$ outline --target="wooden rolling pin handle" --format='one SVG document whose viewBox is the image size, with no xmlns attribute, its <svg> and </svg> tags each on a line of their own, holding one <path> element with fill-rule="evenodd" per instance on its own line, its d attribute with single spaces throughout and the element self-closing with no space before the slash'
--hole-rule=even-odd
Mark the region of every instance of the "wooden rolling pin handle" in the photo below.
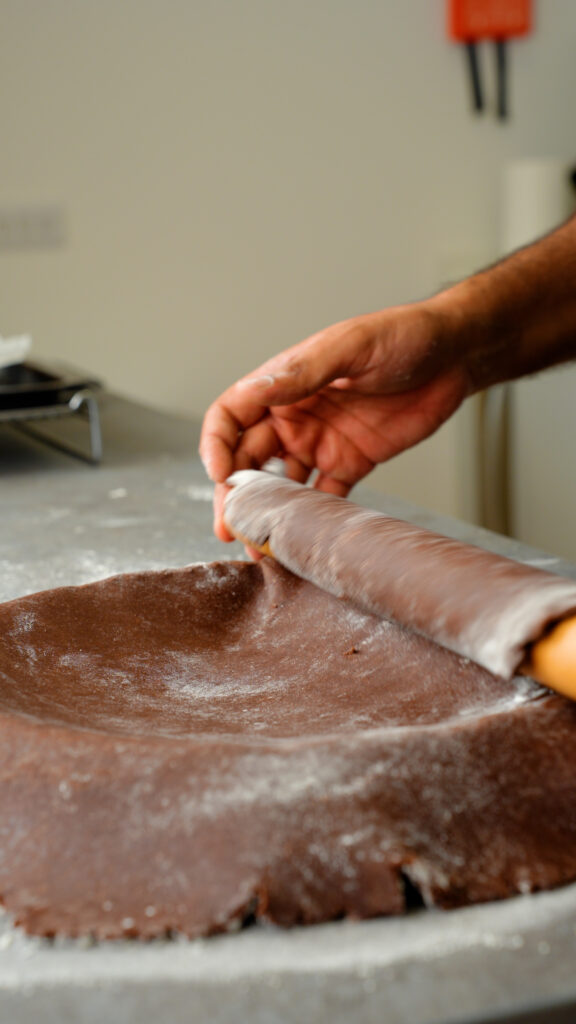
<svg viewBox="0 0 576 1024">
<path fill-rule="evenodd" d="M 239 542 L 243 544 L 247 548 L 257 552 L 262 555 L 273 558 L 275 557 L 271 549 L 268 541 L 259 546 L 245 537 L 227 523 L 225 523 L 227 528 Z"/>
<path fill-rule="evenodd" d="M 529 676 L 571 699 L 576 700 L 576 616 L 572 616 L 554 625 L 541 639 L 532 644 L 520 669 L 521 673 Z"/>
</svg>

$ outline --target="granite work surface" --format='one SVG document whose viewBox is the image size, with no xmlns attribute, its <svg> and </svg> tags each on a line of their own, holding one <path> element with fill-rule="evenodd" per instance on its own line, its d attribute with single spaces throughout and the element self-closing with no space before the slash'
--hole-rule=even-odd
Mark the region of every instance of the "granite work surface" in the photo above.
<svg viewBox="0 0 576 1024">
<path fill-rule="evenodd" d="M 289 931 L 259 928 L 202 941 L 99 943 L 27 939 L 4 918 L 0 930 L 0 1021 L 20 1021 L 135 1022 L 144 1019 L 227 1022 L 349 1021 L 424 1024 L 476 1021 L 566 1021 L 576 1019 L 576 983 L 573 966 L 576 954 L 576 885 L 564 889 L 442 914 L 418 910 L 402 919 L 339 923 Z M 195 454 L 198 426 L 110 396 L 103 403 L 104 461 L 97 469 L 22 436 L 10 427 L 0 428 L 0 601 L 56 586 L 89 582 L 121 572 L 170 567 L 243 555 L 239 545 L 222 546 L 212 535 L 211 487 Z M 434 515 L 400 501 L 358 489 L 355 500 L 527 562 L 576 578 L 576 567 L 467 524 Z"/>
</svg>

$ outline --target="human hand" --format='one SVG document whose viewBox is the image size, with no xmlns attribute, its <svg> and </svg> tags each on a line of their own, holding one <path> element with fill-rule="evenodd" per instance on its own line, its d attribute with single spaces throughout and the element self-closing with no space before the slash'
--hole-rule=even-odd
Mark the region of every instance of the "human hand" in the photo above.
<svg viewBox="0 0 576 1024">
<path fill-rule="evenodd" d="M 215 532 L 221 540 L 233 539 L 224 524 L 222 515 L 227 479 L 234 470 L 261 467 L 274 455 L 283 458 L 288 477 L 303 483 L 317 469 L 315 488 L 343 496 L 377 465 L 429 436 L 455 411 L 473 388 L 457 343 L 457 332 L 442 306 L 433 300 L 393 308 L 338 323 L 273 357 L 248 376 L 233 384 L 211 405 L 205 416 L 199 449 L 208 474 L 215 483 Z"/>
</svg>

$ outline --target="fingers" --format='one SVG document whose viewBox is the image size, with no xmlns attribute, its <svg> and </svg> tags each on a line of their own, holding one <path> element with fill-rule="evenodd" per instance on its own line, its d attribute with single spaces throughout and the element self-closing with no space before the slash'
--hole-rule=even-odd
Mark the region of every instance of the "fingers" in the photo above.
<svg viewBox="0 0 576 1024">
<path fill-rule="evenodd" d="M 205 415 L 202 428 L 199 449 L 200 456 L 207 474 L 211 480 L 221 483 L 233 472 L 233 453 L 236 447 L 239 435 L 239 425 L 237 420 L 221 402 L 217 401 L 211 405 Z"/>
<path fill-rule="evenodd" d="M 290 479 L 303 484 L 306 483 L 310 475 L 311 469 L 307 466 L 299 459 L 293 455 L 284 455 L 283 460 L 285 468 L 286 476 Z"/>
<path fill-rule="evenodd" d="M 261 560 L 265 556 L 256 549 L 248 545 L 245 545 L 244 548 L 246 554 L 251 560 L 256 562 Z"/>
<path fill-rule="evenodd" d="M 240 439 L 247 429 L 252 428 L 253 453 L 246 453 L 252 455 L 258 465 L 274 454 L 278 443 L 273 440 L 270 428 L 261 430 L 256 429 L 266 412 L 266 406 L 246 395 L 241 394 L 235 398 L 235 390 L 239 385 L 234 385 L 209 407 L 205 415 L 200 438 L 199 453 L 209 477 L 217 483 L 223 483 L 235 469 L 248 468 L 253 464 L 249 460 L 240 465 L 235 456 Z"/>
<path fill-rule="evenodd" d="M 214 492 L 214 497 L 213 501 L 214 507 L 214 532 L 218 539 L 226 543 L 235 540 L 234 536 L 227 528 L 224 521 L 224 503 L 226 495 L 230 489 L 226 484 L 216 484 Z"/>
<path fill-rule="evenodd" d="M 224 542 L 229 542 L 235 539 L 234 535 L 226 527 L 224 519 L 224 504 L 226 496 L 231 488 L 223 483 L 215 486 L 213 503 L 214 507 L 214 531 L 217 537 Z M 287 477 L 300 483 L 306 483 L 311 471 L 300 460 L 293 456 L 286 455 L 283 460 L 285 464 Z M 258 560 L 261 556 L 252 549 L 245 548 L 252 560 Z M 247 464 L 240 468 L 251 468 Z"/>
<path fill-rule="evenodd" d="M 234 470 L 251 468 L 259 469 L 272 457 L 280 454 L 280 441 L 271 418 L 265 418 L 244 432 L 239 441 L 234 456 Z"/>
<path fill-rule="evenodd" d="M 344 498 L 348 495 L 354 484 L 348 484 L 334 478 L 326 474 L 319 474 L 314 484 L 314 488 L 324 492 L 332 494 Z"/>
<path fill-rule="evenodd" d="M 200 454 L 209 477 L 216 483 L 214 506 L 214 531 L 222 541 L 234 540 L 222 517 L 226 490 L 225 481 L 237 469 L 260 468 L 274 455 L 284 459 L 288 477 L 305 484 L 314 468 L 321 468 L 314 487 L 345 497 L 355 482 L 370 469 L 356 466 L 359 472 L 343 467 L 342 438 L 333 437 L 323 418 L 307 414 L 307 402 L 314 403 L 319 392 L 336 381 L 336 391 L 345 392 L 369 367 L 378 336 L 378 326 L 373 315 L 335 324 L 269 360 L 252 374 L 233 385 L 211 405 L 205 416 L 200 441 Z M 359 453 L 355 449 L 352 461 L 358 462 Z M 331 408 L 327 417 L 329 423 L 334 414 Z M 327 447 L 338 449 L 327 453 Z"/>
<path fill-rule="evenodd" d="M 368 357 L 367 345 L 370 335 L 367 322 L 370 318 L 361 318 L 335 325 L 314 335 L 270 360 L 251 375 L 238 382 L 235 388 L 245 396 L 249 395 L 253 401 L 266 406 L 289 405 L 309 397 L 335 380 L 345 380 L 362 369 Z"/>
<path fill-rule="evenodd" d="M 200 453 L 208 474 L 214 481 L 221 483 L 239 466 L 236 455 L 242 434 L 263 419 L 269 407 L 292 404 L 311 396 L 336 379 L 341 383 L 363 368 L 369 356 L 370 340 L 374 330 L 370 317 L 364 317 L 334 325 L 272 358 L 252 374 L 233 385 L 210 407 L 205 416 L 200 443 Z M 259 466 L 279 450 L 278 440 L 274 439 L 269 428 L 259 433 L 252 430 L 250 438 L 250 455 L 254 464 Z"/>
</svg>

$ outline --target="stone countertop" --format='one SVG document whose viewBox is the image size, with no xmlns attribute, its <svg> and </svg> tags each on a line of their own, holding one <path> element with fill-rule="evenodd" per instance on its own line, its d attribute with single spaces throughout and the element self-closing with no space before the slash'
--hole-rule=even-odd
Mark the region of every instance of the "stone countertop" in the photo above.
<svg viewBox="0 0 576 1024">
<path fill-rule="evenodd" d="M 258 927 L 239 934 L 192 942 L 97 943 L 29 939 L 4 920 L 0 932 L 0 1021 L 91 1024 L 101 1020 L 121 1024 L 157 1018 L 174 1022 L 205 1021 L 221 1024 L 243 1020 L 256 1024 L 308 1022 L 411 1024 L 494 1021 L 556 1022 L 576 1020 L 576 886 L 447 913 L 416 911 L 401 919 L 338 923 L 288 931 Z M 245 557 L 239 544 L 224 546 L 212 535 L 212 490 L 196 454 L 199 425 L 108 395 L 102 400 L 103 462 L 96 468 L 19 434 L 12 426 L 0 426 L 0 601 L 60 585 L 85 583 L 121 572 L 179 566 L 201 561 Z M 357 501 L 495 551 L 576 578 L 576 567 L 474 526 L 424 511 L 397 499 L 359 488 L 354 497 Z M 64 430 L 80 430 L 82 425 L 67 419 Z"/>
</svg>

